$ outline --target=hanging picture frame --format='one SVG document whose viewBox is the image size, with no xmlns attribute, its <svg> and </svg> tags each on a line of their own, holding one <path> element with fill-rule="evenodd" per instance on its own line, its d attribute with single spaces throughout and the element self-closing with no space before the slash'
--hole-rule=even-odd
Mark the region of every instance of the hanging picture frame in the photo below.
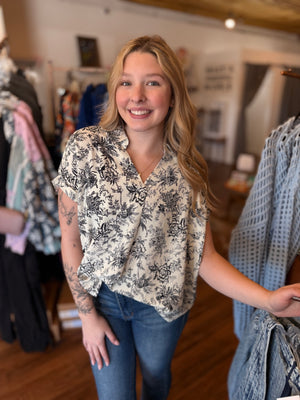
<svg viewBox="0 0 300 400">
<path fill-rule="evenodd" d="M 77 40 L 79 49 L 80 59 L 80 66 L 83 67 L 100 67 L 100 63 L 98 49 L 97 39 L 88 37 L 77 36 Z"/>
</svg>

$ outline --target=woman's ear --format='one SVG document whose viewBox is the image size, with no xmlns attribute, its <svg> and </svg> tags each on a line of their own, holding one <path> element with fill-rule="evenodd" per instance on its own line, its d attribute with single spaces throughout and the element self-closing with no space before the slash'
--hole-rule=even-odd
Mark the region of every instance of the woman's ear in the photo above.
<svg viewBox="0 0 300 400">
<path fill-rule="evenodd" d="M 172 96 L 170 103 L 170 107 L 171 109 L 174 105 L 174 97 Z"/>
</svg>

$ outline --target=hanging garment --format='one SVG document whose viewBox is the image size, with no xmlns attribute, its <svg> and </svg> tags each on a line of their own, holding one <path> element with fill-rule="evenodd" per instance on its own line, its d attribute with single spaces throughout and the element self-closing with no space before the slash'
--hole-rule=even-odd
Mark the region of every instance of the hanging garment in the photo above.
<svg viewBox="0 0 300 400">
<path fill-rule="evenodd" d="M 2 339 L 10 343 L 17 338 L 23 350 L 27 352 L 36 351 L 44 351 L 52 340 L 50 332 L 41 284 L 42 280 L 56 276 L 62 272 L 59 256 L 60 245 L 59 240 L 59 228 L 56 196 L 50 181 L 56 174 L 51 163 L 47 149 L 42 139 L 40 128 L 42 123 L 40 111 L 35 94 L 26 82 L 18 80 L 19 76 L 14 75 L 17 71 L 8 58 L 0 56 L 0 174 L 0 205 L 13 207 L 19 205 L 19 210 L 28 214 L 26 235 L 22 236 L 15 242 L 18 237 L 10 238 L 0 235 L 0 335 Z M 19 254 L 13 251 L 11 246 L 5 248 L 5 242 L 9 239 L 13 239 L 11 243 L 21 245 Z M 19 94 L 22 101 L 11 93 Z M 37 250 L 35 245 L 42 250 Z M 6 90 L 10 87 L 11 91 Z"/>
<path fill-rule="evenodd" d="M 77 129 L 83 128 L 89 126 L 98 125 L 100 120 L 101 112 L 105 106 L 107 95 L 107 88 L 106 84 L 101 84 L 94 86 L 93 84 L 89 84 L 86 89 L 82 96 L 80 103 L 78 121 L 77 125 Z"/>
<path fill-rule="evenodd" d="M 49 328 L 41 285 L 38 260 L 36 251 L 30 243 L 27 244 L 23 255 L 19 255 L 4 247 L 4 235 L 0 235 L 0 333 L 2 340 L 11 343 L 17 338 L 20 343 L 21 347 L 25 352 L 44 351 L 51 341 L 51 334 Z M 11 315 L 14 316 L 12 320 Z"/>
<path fill-rule="evenodd" d="M 296 320 L 284 318 L 278 318 L 262 310 L 256 310 L 252 317 L 247 329 L 241 339 L 234 357 L 228 376 L 228 386 L 229 400 L 273 400 L 279 398 L 300 394 L 300 361 L 299 357 L 300 347 L 300 325 Z"/>
<path fill-rule="evenodd" d="M 34 245 L 36 249 L 46 254 L 54 254 L 60 251 L 60 231 L 56 195 L 50 180 L 57 176 L 49 153 L 40 135 L 29 108 L 26 104 L 8 93 L 1 92 L 0 97 L 2 101 L 2 116 L 4 123 L 4 131 L 6 139 L 11 144 L 6 187 L 7 191 L 6 206 L 20 211 L 27 214 L 28 218 L 24 232 L 20 236 L 6 235 L 6 246 L 12 249 L 15 253 L 23 254 L 28 240 Z M 14 101 L 14 109 L 6 108 L 4 104 L 5 95 L 11 106 Z"/>
<path fill-rule="evenodd" d="M 254 183 L 239 220 L 232 233 L 229 249 L 229 260 L 240 271 L 254 281 L 270 290 L 275 290 L 285 284 L 286 277 L 299 249 L 300 235 L 300 124 L 295 126 L 293 117 L 272 132 L 266 141 Z M 254 310 L 252 307 L 234 300 L 234 315 L 235 333 L 239 339 L 249 323 Z"/>
<path fill-rule="evenodd" d="M 6 203 L 6 188 L 7 172 L 10 150 L 10 146 L 6 139 L 5 138 L 3 124 L 3 120 L 1 116 L 0 121 L 0 205 L 5 207 Z"/>
<path fill-rule="evenodd" d="M 26 78 L 24 73 L 20 68 L 16 72 L 11 74 L 9 82 L 7 89 L 10 93 L 14 95 L 20 100 L 24 101 L 30 108 L 32 115 L 42 137 L 44 137 L 43 126 L 43 116 L 41 106 L 40 106 L 36 92 L 33 86 Z"/>
<path fill-rule="evenodd" d="M 56 127 L 55 131 L 56 137 L 56 147 L 59 154 L 62 154 L 65 148 L 67 142 L 69 138 L 74 132 L 78 121 L 79 107 L 79 97 L 77 92 L 75 93 L 67 91 L 60 97 L 60 106 L 59 111 L 56 118 Z"/>
<path fill-rule="evenodd" d="M 49 329 L 41 287 L 40 278 L 40 267 L 42 264 L 42 270 L 41 275 L 46 275 L 45 267 L 45 263 L 41 264 L 38 253 L 34 250 L 32 244 L 28 244 L 23 255 L 21 256 L 4 247 L 5 235 L 0 235 L 0 333 L 1 339 L 9 343 L 13 342 L 18 337 L 21 347 L 25 351 L 44 351 L 52 339 Z M 4 206 L 6 203 L 6 187 L 7 169 L 10 151 L 9 143 L 5 140 L 2 119 L 0 120 L 0 205 Z M 14 321 L 10 316 L 14 314 Z"/>
</svg>

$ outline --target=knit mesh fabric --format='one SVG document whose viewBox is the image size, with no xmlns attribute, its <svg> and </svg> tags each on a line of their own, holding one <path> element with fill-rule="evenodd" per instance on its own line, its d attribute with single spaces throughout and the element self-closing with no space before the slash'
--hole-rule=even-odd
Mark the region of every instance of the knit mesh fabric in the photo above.
<svg viewBox="0 0 300 400">
<path fill-rule="evenodd" d="M 238 222 L 232 233 L 229 249 L 229 261 L 246 276 L 270 290 L 274 290 L 284 285 L 286 280 L 286 276 L 300 248 L 300 124 L 294 125 L 295 118 L 291 118 L 270 134 L 265 143 L 255 180 Z M 254 308 L 234 300 L 234 327 L 235 333 L 239 339 L 251 318 Z"/>
</svg>

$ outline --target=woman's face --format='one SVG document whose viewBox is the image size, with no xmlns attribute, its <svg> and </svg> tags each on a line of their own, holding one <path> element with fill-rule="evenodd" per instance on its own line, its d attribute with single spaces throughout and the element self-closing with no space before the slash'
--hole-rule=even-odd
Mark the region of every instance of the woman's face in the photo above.
<svg viewBox="0 0 300 400">
<path fill-rule="evenodd" d="M 163 134 L 164 122 L 170 108 L 172 93 L 170 85 L 154 55 L 137 51 L 129 54 L 126 59 L 124 64 L 123 73 L 116 91 L 116 102 L 119 113 L 125 124 L 127 134 L 142 132 L 147 133 Z"/>
</svg>

